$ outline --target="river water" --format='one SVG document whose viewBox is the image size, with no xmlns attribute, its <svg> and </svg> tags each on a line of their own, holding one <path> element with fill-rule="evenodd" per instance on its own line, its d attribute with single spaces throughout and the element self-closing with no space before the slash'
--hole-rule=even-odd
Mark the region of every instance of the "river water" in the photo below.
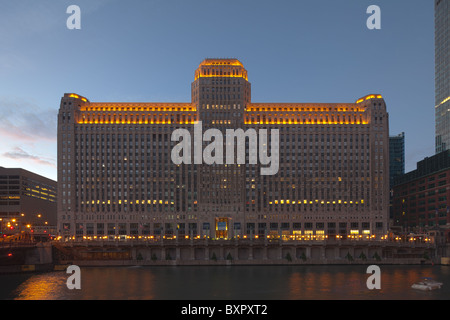
<svg viewBox="0 0 450 320">
<path fill-rule="evenodd" d="M 89 267 L 81 268 L 81 289 L 68 289 L 66 283 L 70 275 L 63 271 L 34 274 L 16 274 L 0 275 L 0 299 L 5 300 L 17 299 L 34 300 L 244 300 L 370 300 L 374 299 L 403 300 L 446 300 L 450 299 L 450 266 L 381 266 L 381 289 L 368 290 L 366 283 L 371 274 L 367 274 L 367 266 L 223 266 L 143 267 Z M 411 289 L 411 285 L 425 276 L 444 283 L 443 288 L 428 292 Z"/>
</svg>

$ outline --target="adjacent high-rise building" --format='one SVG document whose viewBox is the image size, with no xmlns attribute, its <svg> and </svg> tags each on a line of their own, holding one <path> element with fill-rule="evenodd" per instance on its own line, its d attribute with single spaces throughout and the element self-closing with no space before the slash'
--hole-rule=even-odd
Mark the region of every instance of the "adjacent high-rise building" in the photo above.
<svg viewBox="0 0 450 320">
<path fill-rule="evenodd" d="M 389 211 L 389 128 L 385 102 L 381 95 L 372 94 L 348 103 L 251 103 L 251 87 L 246 69 L 238 59 L 206 59 L 200 63 L 191 86 L 192 95 L 191 102 L 163 103 L 92 102 L 76 93 L 67 93 L 62 97 L 58 117 L 58 227 L 60 235 L 67 238 L 159 237 L 202 237 L 223 238 L 261 236 L 289 238 L 295 235 L 320 238 L 328 236 L 382 236 L 387 232 Z M 193 142 L 190 149 L 177 149 L 183 139 Z M 174 161 L 174 155 L 183 157 L 183 162 Z M 243 152 L 244 162 L 237 160 Z M 273 172 L 263 172 L 271 166 Z"/>
<path fill-rule="evenodd" d="M 435 125 L 436 153 L 439 153 L 450 148 L 450 0 L 435 0 Z"/>
<path fill-rule="evenodd" d="M 392 189 L 394 182 L 395 177 L 405 174 L 405 135 L 403 131 L 402 133 L 395 136 L 389 136 L 389 153 L 390 155 L 389 160 L 390 166 L 389 164 L 390 176 L 390 188 Z"/>
</svg>

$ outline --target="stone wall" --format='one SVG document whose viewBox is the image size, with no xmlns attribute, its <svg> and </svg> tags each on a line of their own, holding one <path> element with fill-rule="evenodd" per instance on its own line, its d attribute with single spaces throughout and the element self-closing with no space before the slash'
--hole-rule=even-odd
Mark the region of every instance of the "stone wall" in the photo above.
<svg viewBox="0 0 450 320">
<path fill-rule="evenodd" d="M 166 241 L 162 243 L 119 242 L 79 243 L 64 244 L 64 254 L 55 254 L 55 263 L 76 262 L 80 265 L 177 265 L 223 265 L 229 264 L 238 265 L 261 264 L 346 264 L 368 263 L 379 264 L 408 264 L 439 263 L 440 257 L 436 257 L 434 245 L 428 244 L 405 243 L 387 242 L 351 241 L 296 241 L 292 242 L 284 241 L 242 241 L 238 242 L 226 240 L 214 241 Z"/>
</svg>

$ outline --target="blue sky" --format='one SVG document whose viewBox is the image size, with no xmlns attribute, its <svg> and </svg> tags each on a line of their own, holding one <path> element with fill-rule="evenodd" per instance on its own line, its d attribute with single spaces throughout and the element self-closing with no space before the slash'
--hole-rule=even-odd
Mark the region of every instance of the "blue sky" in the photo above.
<svg viewBox="0 0 450 320">
<path fill-rule="evenodd" d="M 23 168 L 56 180 L 56 117 L 61 97 L 68 92 L 78 93 L 95 102 L 117 101 L 144 102 L 189 102 L 194 71 L 203 59 L 209 57 L 237 57 L 248 70 L 253 102 L 352 102 L 369 93 L 381 93 L 385 99 L 390 115 L 390 135 L 406 132 L 406 170 L 416 169 L 416 162 L 434 154 L 434 9 L 432 1 L 414 0 L 324 0 L 320 1 L 286 0 L 271 1 L 261 0 L 161 0 L 155 1 L 125 0 L 18 0 L 0 2 L 0 166 Z M 81 8 L 81 30 L 70 30 L 66 28 L 67 7 L 74 4 Z M 381 30 L 368 30 L 366 8 L 377 4 L 381 9 Z"/>
</svg>

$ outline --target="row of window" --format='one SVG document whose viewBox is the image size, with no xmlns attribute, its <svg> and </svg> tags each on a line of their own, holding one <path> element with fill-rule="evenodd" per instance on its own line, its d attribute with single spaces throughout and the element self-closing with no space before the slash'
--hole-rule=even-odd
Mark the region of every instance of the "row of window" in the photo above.
<svg viewBox="0 0 450 320">
<path fill-rule="evenodd" d="M 68 233 L 75 227 L 76 234 L 94 234 L 101 235 L 106 234 L 110 235 L 123 234 L 149 234 L 152 230 L 154 235 L 164 234 L 171 234 L 176 235 L 193 233 L 194 237 L 199 232 L 212 230 L 215 226 L 207 222 L 199 223 L 110 223 L 62 223 L 62 231 Z M 245 227 L 246 234 L 266 234 L 271 231 L 293 231 L 293 234 L 299 234 L 303 231 L 304 235 L 325 235 L 321 231 L 327 231 L 327 233 L 335 233 L 337 227 L 340 234 L 346 234 L 350 231 L 351 234 L 370 234 L 371 222 L 337 222 L 329 222 L 325 224 L 324 222 L 317 222 L 314 224 L 309 222 L 303 223 L 298 222 L 264 223 L 245 223 L 235 222 L 230 226 L 230 230 L 239 231 Z M 383 222 L 375 222 L 375 229 L 383 229 Z"/>
</svg>

